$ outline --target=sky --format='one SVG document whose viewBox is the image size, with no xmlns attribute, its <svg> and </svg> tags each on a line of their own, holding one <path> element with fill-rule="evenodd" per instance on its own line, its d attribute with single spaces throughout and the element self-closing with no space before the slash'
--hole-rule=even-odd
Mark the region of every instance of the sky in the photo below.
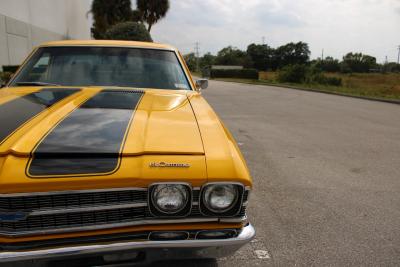
<svg viewBox="0 0 400 267">
<path fill-rule="evenodd" d="M 389 61 L 397 61 L 397 48 L 400 44 L 400 0 L 170 0 L 170 9 L 165 18 L 154 25 L 151 32 L 153 39 L 157 42 L 167 43 L 175 46 L 185 54 L 194 51 L 195 43 L 200 42 L 200 54 L 208 52 L 215 54 L 224 47 L 231 45 L 245 50 L 249 44 L 256 43 L 261 44 L 265 37 L 265 43 L 274 48 L 289 42 L 303 41 L 309 44 L 312 58 L 320 57 L 324 49 L 324 56 L 332 56 L 339 59 L 349 52 L 361 52 L 376 57 L 378 62 L 384 62 L 387 55 Z"/>
</svg>

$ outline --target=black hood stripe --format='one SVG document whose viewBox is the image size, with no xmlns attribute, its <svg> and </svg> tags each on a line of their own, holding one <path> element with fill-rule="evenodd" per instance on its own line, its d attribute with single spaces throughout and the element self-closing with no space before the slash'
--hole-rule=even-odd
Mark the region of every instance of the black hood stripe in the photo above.
<svg viewBox="0 0 400 267">
<path fill-rule="evenodd" d="M 118 170 L 121 159 L 121 155 L 129 128 L 134 116 L 135 111 L 144 93 L 143 91 L 113 90 L 104 90 L 98 93 L 72 112 L 50 131 L 41 141 L 33 152 L 31 161 L 27 169 L 28 176 L 33 177 L 75 177 L 97 175 L 107 175 L 113 173 Z"/>
<path fill-rule="evenodd" d="M 0 105 L 0 145 L 6 141 L 10 136 L 25 124 L 40 114 L 40 113 L 69 96 L 81 90 L 79 89 L 57 88 L 47 88 L 39 91 L 22 96 Z"/>
</svg>

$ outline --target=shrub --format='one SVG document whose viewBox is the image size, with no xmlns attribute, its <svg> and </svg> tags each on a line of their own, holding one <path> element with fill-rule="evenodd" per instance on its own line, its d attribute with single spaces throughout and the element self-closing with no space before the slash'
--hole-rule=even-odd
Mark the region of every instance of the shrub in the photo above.
<svg viewBox="0 0 400 267">
<path fill-rule="evenodd" d="M 201 68 L 201 71 L 202 77 L 210 77 L 211 73 L 211 70 L 209 66 L 204 66 L 206 67 Z"/>
<path fill-rule="evenodd" d="M 337 86 L 342 86 L 342 80 L 341 78 L 325 76 L 320 69 L 316 66 L 308 67 L 304 65 L 290 65 L 283 68 L 278 72 L 277 79 L 279 82 L 294 83 L 303 83 L 328 85 Z"/>
<path fill-rule="evenodd" d="M 105 34 L 105 39 L 114 40 L 120 40 L 139 41 L 152 42 L 152 39 L 150 34 L 147 30 L 143 23 L 131 22 L 124 22 L 115 25 L 110 28 Z"/>
<path fill-rule="evenodd" d="M 3 85 L 7 84 L 8 82 L 12 77 L 13 73 L 9 72 L 0 72 L 0 80 L 1 80 L 0 84 Z"/>
<path fill-rule="evenodd" d="M 343 73 L 347 74 L 348 73 L 352 73 L 352 70 L 348 64 L 344 62 L 341 62 L 340 67 L 340 72 Z"/>
<path fill-rule="evenodd" d="M 342 84 L 342 80 L 341 78 L 333 77 L 328 77 L 322 74 L 317 74 L 310 77 L 310 82 L 312 83 L 316 83 L 324 85 L 341 86 Z"/>
<path fill-rule="evenodd" d="M 255 69 L 211 69 L 210 73 L 210 77 L 213 78 L 236 78 L 249 79 L 253 79 L 258 80 L 258 71 Z"/>
<path fill-rule="evenodd" d="M 278 72 L 277 79 L 279 82 L 288 83 L 301 83 L 305 82 L 307 75 L 307 67 L 304 65 L 290 65 L 283 68 Z"/>
<path fill-rule="evenodd" d="M 19 67 L 19 65 L 4 65 L 3 67 L 2 65 L 3 72 L 15 73 Z"/>
</svg>

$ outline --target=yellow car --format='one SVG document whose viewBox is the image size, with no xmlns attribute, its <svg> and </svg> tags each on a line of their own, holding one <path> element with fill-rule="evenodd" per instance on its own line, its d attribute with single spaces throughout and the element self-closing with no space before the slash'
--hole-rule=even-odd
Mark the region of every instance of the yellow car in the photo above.
<svg viewBox="0 0 400 267">
<path fill-rule="evenodd" d="M 216 258 L 232 254 L 255 236 L 255 230 L 247 220 L 246 209 L 252 182 L 245 162 L 233 138 L 200 93 L 207 87 L 206 79 L 194 82 L 182 57 L 175 48 L 162 44 L 120 41 L 61 41 L 44 44 L 35 49 L 6 86 L 0 92 L 0 264 L 47 264 L 67 260 L 72 267 L 74 263 L 93 265 L 114 264 L 130 261 L 143 262 L 170 259 L 203 258 Z"/>
</svg>

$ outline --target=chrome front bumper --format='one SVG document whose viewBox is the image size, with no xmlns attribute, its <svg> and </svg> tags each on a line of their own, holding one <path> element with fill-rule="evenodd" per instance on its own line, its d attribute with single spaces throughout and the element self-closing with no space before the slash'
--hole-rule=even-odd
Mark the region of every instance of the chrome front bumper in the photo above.
<svg viewBox="0 0 400 267">
<path fill-rule="evenodd" d="M 255 237 L 255 229 L 250 223 L 242 229 L 238 236 L 234 238 L 224 239 L 200 240 L 164 241 L 119 242 L 115 243 L 84 245 L 86 246 L 73 246 L 36 250 L 14 252 L 10 251 L 0 252 L 0 266 L 7 266 L 11 263 L 15 266 L 32 266 L 44 264 L 50 262 L 77 259 L 84 259 L 90 257 L 101 257 L 108 259 L 122 258 L 130 253 L 140 253 L 145 256 L 140 263 L 164 260 L 201 258 L 216 258 L 228 256 L 232 254 Z"/>
</svg>

